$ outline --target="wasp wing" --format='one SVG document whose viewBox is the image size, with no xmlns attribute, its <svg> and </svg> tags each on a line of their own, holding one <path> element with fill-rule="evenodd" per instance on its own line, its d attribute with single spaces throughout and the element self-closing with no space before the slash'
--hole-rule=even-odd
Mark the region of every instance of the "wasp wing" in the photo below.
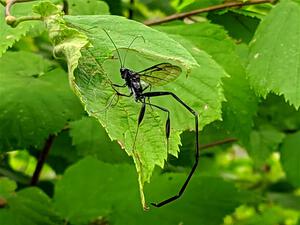
<svg viewBox="0 0 300 225">
<path fill-rule="evenodd" d="M 173 80 L 174 80 L 179 76 L 182 71 L 180 67 L 173 65 L 169 63 L 161 63 L 156 65 L 155 65 L 148 68 L 137 73 L 140 76 L 141 80 L 142 80 L 149 84 L 158 86 L 166 84 Z"/>
</svg>

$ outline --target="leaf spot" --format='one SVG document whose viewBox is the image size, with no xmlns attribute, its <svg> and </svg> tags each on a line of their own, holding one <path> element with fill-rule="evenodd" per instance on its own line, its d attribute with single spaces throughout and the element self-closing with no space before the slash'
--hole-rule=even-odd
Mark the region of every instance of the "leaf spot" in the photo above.
<svg viewBox="0 0 300 225">
<path fill-rule="evenodd" d="M 193 50 L 197 52 L 201 52 L 199 48 L 195 47 L 193 47 Z"/>
<path fill-rule="evenodd" d="M 14 36 L 12 35 L 8 35 L 7 34 L 6 39 L 14 39 Z"/>
</svg>

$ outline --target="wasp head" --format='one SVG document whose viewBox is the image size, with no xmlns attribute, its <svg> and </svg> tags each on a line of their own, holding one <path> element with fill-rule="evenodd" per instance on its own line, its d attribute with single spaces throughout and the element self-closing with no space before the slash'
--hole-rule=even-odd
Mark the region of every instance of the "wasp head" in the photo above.
<svg viewBox="0 0 300 225">
<path fill-rule="evenodd" d="M 121 67 L 120 69 L 120 73 L 123 80 L 124 79 L 127 77 L 128 69 L 123 67 Z"/>
</svg>

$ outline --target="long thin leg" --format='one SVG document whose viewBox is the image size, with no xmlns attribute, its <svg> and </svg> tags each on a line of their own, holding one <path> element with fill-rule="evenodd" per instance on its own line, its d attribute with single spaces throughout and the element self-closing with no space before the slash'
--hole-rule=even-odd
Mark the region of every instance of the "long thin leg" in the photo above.
<svg viewBox="0 0 300 225">
<path fill-rule="evenodd" d="M 150 84 L 146 85 L 142 90 L 143 93 L 146 89 L 150 88 L 150 92 L 151 91 L 152 85 Z"/>
<path fill-rule="evenodd" d="M 140 125 L 144 117 L 146 108 L 146 105 L 152 106 L 157 108 L 165 112 L 167 112 L 167 118 L 165 128 L 166 135 L 167 141 L 167 148 L 169 148 L 169 144 L 170 130 L 170 114 L 169 110 L 154 104 L 148 103 L 145 102 L 145 99 L 142 100 L 142 106 L 139 115 L 138 119 L 138 123 L 136 132 L 133 147 L 133 149 L 135 149 L 135 145 L 138 132 Z"/>
<path fill-rule="evenodd" d="M 113 95 L 111 99 L 112 100 L 108 100 L 109 102 L 105 107 L 103 110 L 99 111 L 95 112 L 97 113 L 100 113 L 105 111 L 106 110 L 111 106 L 112 106 L 112 103 L 116 96 L 118 97 L 117 93 L 113 94 Z M 93 113 L 95 113 L 94 111 Z"/>
<path fill-rule="evenodd" d="M 151 203 L 152 205 L 156 207 L 160 207 L 173 201 L 181 197 L 185 190 L 187 186 L 197 167 L 199 159 L 199 145 L 198 126 L 198 113 L 191 108 L 176 95 L 174 93 L 170 92 L 148 92 L 143 94 L 144 97 L 154 97 L 170 95 L 171 96 L 182 105 L 191 113 L 194 115 L 195 119 L 195 133 L 196 131 L 195 138 L 196 147 L 195 154 L 195 161 L 193 166 L 186 180 L 181 188 L 177 194 L 165 200 L 158 203 Z"/>
<path fill-rule="evenodd" d="M 142 91 L 143 92 L 149 88 L 150 88 L 150 92 L 152 87 L 152 86 L 153 85 L 149 84 L 143 88 Z M 147 99 L 150 106 L 152 110 L 153 110 L 150 100 L 149 96 Z"/>
<path fill-rule="evenodd" d="M 130 94 L 125 94 L 121 93 L 117 90 L 114 88 L 113 88 L 115 92 L 114 96 L 109 105 L 110 106 L 105 107 L 105 109 L 106 109 L 111 106 L 112 107 L 116 106 L 119 100 L 119 96 L 127 97 L 131 97 L 133 94 L 133 92 L 128 93 Z M 111 104 L 113 99 L 114 99 L 115 96 L 117 96 L 117 100 L 116 103 L 112 104 L 114 105 Z"/>
<path fill-rule="evenodd" d="M 169 142 L 170 132 L 170 111 L 167 109 L 157 105 L 150 103 L 144 103 L 151 106 L 152 106 L 161 110 L 165 112 L 167 112 L 167 118 L 166 122 L 165 129 L 166 134 L 167 142 Z"/>
<path fill-rule="evenodd" d="M 133 151 L 135 150 L 135 146 L 138 133 L 140 125 L 143 120 L 145 113 L 146 108 L 146 104 L 145 99 L 140 100 L 142 101 L 142 106 L 139 114 L 137 127 L 134 140 L 133 145 Z"/>
<path fill-rule="evenodd" d="M 116 93 L 114 94 L 116 94 L 118 98 L 115 104 L 111 106 L 115 106 L 118 102 L 119 100 L 119 96 L 127 97 L 131 97 L 133 94 L 132 90 L 129 94 L 124 94 L 119 92 L 115 87 L 126 87 L 126 83 L 122 85 L 114 84 L 112 82 L 112 85 L 111 83 L 112 87 Z"/>
<path fill-rule="evenodd" d="M 111 85 L 115 87 L 126 87 L 127 86 L 126 83 L 122 85 L 112 83 Z"/>
<path fill-rule="evenodd" d="M 166 137 L 167 141 L 167 152 L 169 152 L 169 145 L 170 129 L 170 111 L 167 109 L 157 105 L 150 103 L 150 99 L 148 98 L 149 103 L 146 103 L 148 106 L 149 104 L 152 109 L 152 106 L 157 108 L 165 112 L 167 112 L 167 118 L 165 126 Z"/>
<path fill-rule="evenodd" d="M 130 94 L 124 94 L 117 91 L 116 90 L 116 94 L 119 96 L 127 97 L 131 97 L 133 95 L 132 91 Z"/>
<path fill-rule="evenodd" d="M 131 97 L 133 94 L 132 90 L 130 94 L 124 94 L 119 92 L 115 87 L 126 87 L 126 83 L 122 85 L 111 83 L 111 86 L 118 96 Z"/>
<path fill-rule="evenodd" d="M 119 96 L 127 97 L 131 97 L 133 94 L 133 92 L 131 92 L 128 94 L 124 94 L 119 92 L 115 87 L 122 87 L 125 85 L 111 84 L 113 89 L 114 89 L 115 93 L 112 98 L 109 102 L 108 105 L 103 109 L 105 110 L 97 111 L 92 112 L 95 113 L 99 113 L 104 111 L 111 106 L 114 106 L 116 105 L 119 99 Z M 112 103 L 114 99 L 116 95 L 118 97 L 117 102 L 113 105 L 112 104 Z"/>
</svg>

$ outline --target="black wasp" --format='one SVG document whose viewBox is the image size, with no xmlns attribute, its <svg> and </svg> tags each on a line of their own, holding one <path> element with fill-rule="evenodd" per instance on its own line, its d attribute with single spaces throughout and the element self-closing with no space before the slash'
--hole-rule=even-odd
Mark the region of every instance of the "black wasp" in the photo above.
<svg viewBox="0 0 300 225">
<path fill-rule="evenodd" d="M 170 111 L 167 109 L 158 105 L 150 103 L 150 99 L 154 97 L 165 96 L 171 96 L 191 113 L 195 118 L 195 161 L 193 166 L 188 176 L 183 185 L 179 191 L 176 195 L 169 198 L 158 203 L 152 203 L 150 204 L 156 207 L 160 207 L 169 203 L 179 198 L 184 192 L 191 178 L 195 171 L 198 164 L 199 156 L 199 149 L 198 126 L 198 114 L 175 94 L 171 92 L 165 91 L 149 91 L 145 92 L 147 88 L 151 86 L 159 83 L 160 85 L 166 83 L 170 81 L 170 77 L 177 77 L 177 75 L 181 73 L 181 68 L 177 66 L 173 65 L 169 63 L 160 63 L 138 72 L 136 72 L 125 67 L 122 63 L 119 51 L 109 34 L 105 29 L 103 29 L 116 49 L 120 62 L 120 70 L 121 78 L 126 82 L 122 85 L 112 84 L 112 86 L 118 96 L 130 97 L 133 95 L 136 102 L 143 103 L 138 117 L 137 131 L 143 120 L 145 113 L 146 105 L 156 108 L 163 111 L 167 113 L 167 118 L 165 126 L 165 130 L 167 142 L 170 136 Z M 119 92 L 115 87 L 128 87 L 130 94 L 124 94 Z M 141 83 L 141 80 L 147 84 L 144 88 Z M 128 50 L 132 44 L 136 38 L 135 37 L 128 47 Z M 123 61 L 125 62 L 126 54 Z"/>
</svg>

